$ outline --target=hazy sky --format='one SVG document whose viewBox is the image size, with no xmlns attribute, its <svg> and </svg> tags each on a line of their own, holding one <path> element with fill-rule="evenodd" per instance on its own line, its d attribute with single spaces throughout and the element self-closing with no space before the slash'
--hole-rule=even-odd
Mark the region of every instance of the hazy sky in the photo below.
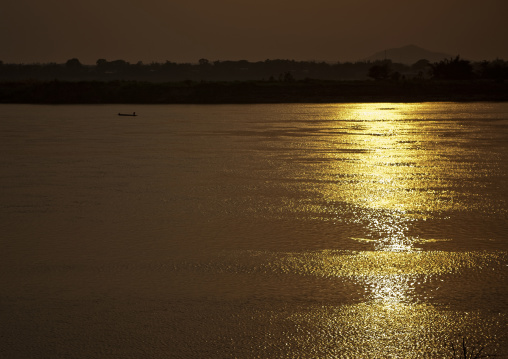
<svg viewBox="0 0 508 359">
<path fill-rule="evenodd" d="M 443 52 L 476 60 L 500 58 L 508 60 L 508 0 L 427 0 L 423 1 L 399 0 L 181 0 L 4 0 L 0 10 L 0 60 L 5 63 L 62 62 L 75 57 L 85 64 L 94 64 L 99 57 L 109 60 L 123 59 L 130 62 L 196 62 L 201 58 L 212 60 L 248 60 L 283 59 L 336 61 L 359 60 L 384 49 L 414 44 L 429 50 Z"/>
</svg>

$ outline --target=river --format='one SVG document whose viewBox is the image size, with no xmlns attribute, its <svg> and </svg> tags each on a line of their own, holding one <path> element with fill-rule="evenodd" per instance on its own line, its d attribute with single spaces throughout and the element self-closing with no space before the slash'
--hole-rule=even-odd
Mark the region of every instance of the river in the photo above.
<svg viewBox="0 0 508 359">
<path fill-rule="evenodd" d="M 94 105 L 76 106 L 0 105 L 0 230 L 0 356 L 10 358 L 450 358 L 458 345 L 490 354 L 508 355 L 508 203 L 508 103 L 360 103 L 346 104 L 210 105 Z M 137 117 L 119 117 L 116 113 L 136 111 Z"/>
</svg>

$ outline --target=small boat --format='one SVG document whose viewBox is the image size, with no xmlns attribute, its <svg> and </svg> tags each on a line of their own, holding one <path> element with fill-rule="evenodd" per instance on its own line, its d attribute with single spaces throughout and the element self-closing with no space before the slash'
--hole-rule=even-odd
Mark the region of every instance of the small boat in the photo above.
<svg viewBox="0 0 508 359">
<path fill-rule="evenodd" d="M 137 116 L 135 112 L 131 113 L 133 114 L 119 113 L 118 112 L 118 116 Z"/>
</svg>

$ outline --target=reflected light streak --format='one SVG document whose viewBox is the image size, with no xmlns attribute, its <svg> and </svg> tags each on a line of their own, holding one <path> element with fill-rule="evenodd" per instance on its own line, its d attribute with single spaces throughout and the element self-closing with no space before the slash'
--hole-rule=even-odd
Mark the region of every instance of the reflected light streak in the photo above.
<svg viewBox="0 0 508 359">
<path fill-rule="evenodd" d="M 470 186 L 482 185 L 476 179 L 477 173 L 469 161 L 462 161 L 463 156 L 476 155 L 474 146 L 464 146 L 452 139 L 462 124 L 444 117 L 437 127 L 432 112 L 435 104 L 339 104 L 335 113 L 330 108 L 317 120 L 311 119 L 295 124 L 291 132 L 283 131 L 291 144 L 286 155 L 290 179 L 285 185 L 300 196 L 286 195 L 279 212 L 289 211 L 309 218 L 337 223 L 337 229 L 348 233 L 322 250 L 293 252 L 244 252 L 224 263 L 224 270 L 287 274 L 297 281 L 301 277 L 312 276 L 332 279 L 322 286 L 355 304 L 344 305 L 338 300 L 336 306 L 296 313 L 293 318 L 303 328 L 310 326 L 308 334 L 325 327 L 316 340 L 331 339 L 322 343 L 322 347 L 333 348 L 349 347 L 351 352 L 362 350 L 356 357 L 388 357 L 404 351 L 417 357 L 423 352 L 430 353 L 443 343 L 434 341 L 452 333 L 459 335 L 470 332 L 473 338 L 494 336 L 497 326 L 481 317 L 464 319 L 464 312 L 454 312 L 439 306 L 455 292 L 453 276 L 464 278 L 482 271 L 505 268 L 506 252 L 422 250 L 420 244 L 448 240 L 418 237 L 421 222 L 431 219 L 433 223 L 440 223 L 457 211 L 466 211 L 486 203 L 473 198 L 475 192 L 461 186 L 466 181 Z M 355 250 L 340 250 L 344 237 L 368 244 L 352 246 Z M 313 348 L 316 342 L 305 335 L 302 339 L 303 346 Z M 440 281 L 451 279 L 444 294 Z M 492 324 L 492 330 L 482 331 L 488 323 Z M 443 357 L 440 352 L 432 352 L 432 357 Z M 502 316 L 498 323 L 507 322 Z M 341 356 L 339 350 L 332 355 Z"/>
<path fill-rule="evenodd" d="M 317 190 L 321 192 L 328 204 L 327 208 L 323 208 L 323 212 L 341 214 L 336 211 L 346 202 L 362 213 L 354 219 L 365 224 L 370 233 L 369 237 L 379 241 L 378 250 L 411 250 L 414 239 L 408 238 L 407 233 L 411 223 L 454 210 L 466 209 L 465 202 L 449 188 L 455 177 L 463 178 L 469 168 L 458 168 L 451 172 L 447 162 L 450 152 L 442 153 L 442 149 L 434 149 L 434 143 L 441 140 L 439 132 L 434 131 L 433 121 L 426 119 L 422 114 L 422 107 L 431 106 L 427 104 L 357 104 L 347 107 L 341 106 L 334 116 L 336 129 L 339 134 L 334 137 L 330 136 L 333 149 L 328 143 L 326 150 L 331 161 L 321 163 L 321 167 L 318 171 L 322 177 L 329 178 L 331 183 L 320 186 Z"/>
<path fill-rule="evenodd" d="M 382 304 L 386 306 L 394 308 L 396 306 L 400 304 L 407 304 L 408 298 L 414 297 L 414 288 L 410 283 L 411 277 L 400 275 L 390 275 L 386 276 L 380 276 L 368 277 L 365 281 L 366 287 L 370 289 L 370 294 L 368 295 L 368 299 L 376 303 Z"/>
<path fill-rule="evenodd" d="M 331 204 L 335 201 L 345 201 L 361 209 L 362 217 L 360 221 L 364 224 L 367 235 L 363 240 L 370 241 L 388 267 L 400 267 L 400 256 L 386 254 L 390 252 L 402 252 L 409 253 L 417 251 L 415 247 L 419 239 L 408 235 L 412 222 L 423 219 L 430 213 L 441 213 L 449 210 L 452 206 L 449 201 L 441 201 L 444 193 L 437 190 L 443 187 L 440 181 L 446 177 L 447 166 L 437 166 L 441 161 L 439 154 L 427 150 L 422 152 L 423 147 L 435 140 L 431 131 L 426 131 L 426 124 L 416 117 L 416 110 L 423 105 L 407 104 L 359 104 L 351 106 L 346 112 L 342 106 L 336 115 L 339 126 L 347 128 L 345 144 L 363 150 L 355 156 L 355 166 L 344 166 L 344 152 L 330 153 L 336 159 L 331 166 L 331 171 L 336 174 L 338 181 L 326 189 L 324 195 Z M 364 278 L 365 285 L 370 291 L 369 300 L 391 306 L 409 302 L 414 295 L 414 288 L 410 283 L 410 277 L 396 273 L 382 275 L 376 274 Z M 408 267 L 417 263 L 406 262 L 400 272 L 411 273 L 416 269 Z M 349 178 L 356 181 L 343 181 L 345 172 Z"/>
<path fill-rule="evenodd" d="M 388 252 L 398 251 L 409 252 L 414 250 L 414 242 L 406 235 L 411 220 L 403 215 L 408 211 L 414 212 L 420 203 L 430 203 L 427 190 L 419 192 L 419 196 L 415 196 L 416 189 L 423 186 L 413 179 L 419 177 L 417 172 L 421 167 L 421 154 L 418 146 L 408 145 L 420 142 L 413 121 L 406 121 L 411 118 L 413 105 L 386 105 L 382 107 L 374 103 L 349 115 L 356 120 L 363 122 L 364 130 L 363 146 L 369 150 L 362 159 L 362 166 L 365 170 L 364 174 L 369 176 L 369 183 L 357 189 L 363 194 L 362 203 L 357 203 L 371 209 L 367 224 L 367 228 L 376 240 L 375 246 L 378 250 Z M 366 279 L 366 287 L 371 290 L 369 299 L 395 309 L 400 303 L 407 303 L 414 294 L 414 289 L 409 284 L 407 276 L 394 274 L 381 276 L 371 276 Z M 396 264 L 396 259 L 390 264 Z"/>
</svg>

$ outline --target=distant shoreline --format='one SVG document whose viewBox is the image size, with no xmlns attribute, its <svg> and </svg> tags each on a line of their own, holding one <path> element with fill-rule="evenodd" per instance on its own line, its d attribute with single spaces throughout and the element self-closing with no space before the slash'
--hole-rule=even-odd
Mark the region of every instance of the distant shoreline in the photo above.
<svg viewBox="0 0 508 359">
<path fill-rule="evenodd" d="M 435 81 L 431 80 L 413 81 L 339 81 L 305 80 L 288 82 L 270 81 L 220 82 L 175 82 L 159 83 L 132 81 L 113 81 L 109 82 L 91 81 L 82 81 L 70 82 L 54 80 L 44 81 L 0 82 L 0 103 L 40 104 L 213 104 L 300 103 L 388 102 L 423 102 L 446 101 L 463 102 L 486 101 L 508 101 L 508 83 L 482 80 L 468 81 Z"/>
</svg>

